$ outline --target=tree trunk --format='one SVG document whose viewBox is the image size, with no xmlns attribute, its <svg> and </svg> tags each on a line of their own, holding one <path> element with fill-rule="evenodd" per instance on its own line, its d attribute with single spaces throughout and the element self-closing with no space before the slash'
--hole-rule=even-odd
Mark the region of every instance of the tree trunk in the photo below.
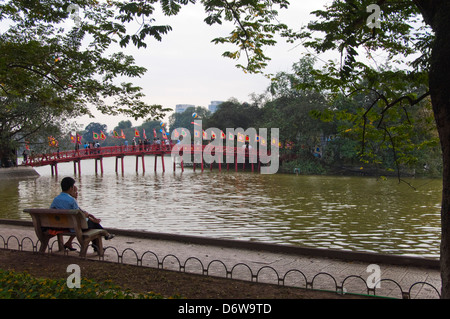
<svg viewBox="0 0 450 319">
<path fill-rule="evenodd" d="M 432 50 L 431 66 L 429 74 L 429 84 L 434 114 L 440 139 L 443 156 L 443 187 L 441 213 L 441 275 L 442 283 L 441 298 L 450 299 L 450 2 L 446 0 L 434 2 L 434 6 L 428 13 L 429 21 L 435 33 L 436 37 Z"/>
</svg>

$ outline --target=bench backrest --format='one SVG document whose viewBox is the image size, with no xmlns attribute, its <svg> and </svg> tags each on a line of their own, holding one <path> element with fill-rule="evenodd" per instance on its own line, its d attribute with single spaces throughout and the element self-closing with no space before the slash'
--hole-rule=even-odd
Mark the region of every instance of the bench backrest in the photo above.
<svg viewBox="0 0 450 319">
<path fill-rule="evenodd" d="M 24 209 L 24 212 L 28 213 L 31 215 L 35 227 L 47 227 L 56 229 L 61 228 L 69 228 L 78 229 L 76 228 L 87 229 L 88 227 L 87 222 L 83 213 L 79 210 L 48 209 L 43 209 Z"/>
</svg>

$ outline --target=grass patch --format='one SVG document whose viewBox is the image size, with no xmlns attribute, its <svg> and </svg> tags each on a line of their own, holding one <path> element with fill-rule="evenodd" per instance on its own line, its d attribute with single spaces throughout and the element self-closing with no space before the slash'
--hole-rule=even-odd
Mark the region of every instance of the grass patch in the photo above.
<svg viewBox="0 0 450 319">
<path fill-rule="evenodd" d="M 4 270 L 0 269 L 0 299 L 163 299 L 164 297 L 160 294 L 152 292 L 137 294 L 128 289 L 124 289 L 108 280 L 103 282 L 96 282 L 86 278 L 82 278 L 80 288 L 69 288 L 65 279 L 59 279 L 37 278 L 26 272 L 19 272 L 8 270 Z M 178 298 L 177 295 L 172 298 Z"/>
</svg>

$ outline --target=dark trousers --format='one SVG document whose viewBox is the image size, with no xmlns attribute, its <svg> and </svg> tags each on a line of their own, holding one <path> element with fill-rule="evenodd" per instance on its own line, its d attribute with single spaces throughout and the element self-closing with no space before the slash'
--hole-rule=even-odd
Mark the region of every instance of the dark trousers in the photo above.
<svg viewBox="0 0 450 319">
<path fill-rule="evenodd" d="M 90 220 L 89 219 L 87 223 L 88 225 L 88 229 L 103 229 L 103 227 L 98 223 L 94 223 L 94 222 Z"/>
<path fill-rule="evenodd" d="M 93 221 L 89 220 L 87 221 L 88 227 L 88 229 L 103 229 L 103 227 L 98 223 L 94 223 Z M 92 242 L 93 246 L 94 246 L 94 250 L 96 251 L 98 246 L 98 239 L 94 239 Z"/>
</svg>

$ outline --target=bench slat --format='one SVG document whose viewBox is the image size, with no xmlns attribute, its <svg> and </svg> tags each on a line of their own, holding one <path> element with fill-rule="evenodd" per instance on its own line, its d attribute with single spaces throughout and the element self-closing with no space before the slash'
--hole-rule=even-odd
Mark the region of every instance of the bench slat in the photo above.
<svg viewBox="0 0 450 319">
<path fill-rule="evenodd" d="M 24 209 L 23 211 L 30 214 L 34 218 L 39 219 L 40 227 L 63 228 L 78 228 L 78 223 L 75 217 L 79 220 L 79 224 L 82 229 L 88 229 L 87 222 L 84 215 L 80 210 L 76 209 L 71 210 L 57 209 L 50 209 L 39 208 L 35 209 Z"/>
<path fill-rule="evenodd" d="M 107 231 L 103 229 L 88 229 L 90 230 L 83 231 L 83 237 L 90 237 L 95 235 L 99 235 L 103 236 L 107 235 Z"/>
<path fill-rule="evenodd" d="M 81 210 L 75 209 L 60 209 L 42 208 L 36 208 L 32 209 L 24 209 L 23 211 L 30 214 L 63 214 L 76 215 Z"/>
<path fill-rule="evenodd" d="M 58 228 L 76 228 L 76 219 L 71 216 L 67 214 L 42 214 L 40 217 L 40 223 L 41 227 Z"/>
</svg>

